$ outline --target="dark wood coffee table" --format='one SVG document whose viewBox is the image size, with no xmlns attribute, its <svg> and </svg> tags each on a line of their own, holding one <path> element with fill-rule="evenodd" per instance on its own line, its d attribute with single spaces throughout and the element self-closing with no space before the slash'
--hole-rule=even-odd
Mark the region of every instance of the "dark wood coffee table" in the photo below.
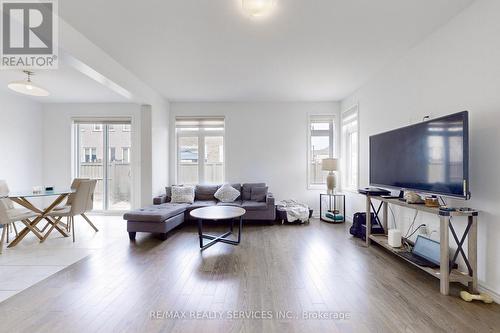
<svg viewBox="0 0 500 333">
<path fill-rule="evenodd" d="M 239 207 L 229 206 L 212 206 L 210 207 L 198 208 L 190 212 L 190 215 L 194 218 L 198 220 L 198 230 L 200 246 L 201 251 L 202 251 L 215 244 L 220 242 L 232 245 L 237 245 L 241 242 L 242 222 L 242 218 L 246 211 L 245 209 Z M 229 220 L 230 224 L 230 230 L 222 235 L 216 236 L 203 233 L 203 221 L 205 220 L 218 221 Z M 239 218 L 239 224 L 237 241 L 231 240 L 226 238 L 233 233 L 234 220 Z M 210 242 L 204 245 L 203 243 L 203 239 L 211 240 Z"/>
</svg>

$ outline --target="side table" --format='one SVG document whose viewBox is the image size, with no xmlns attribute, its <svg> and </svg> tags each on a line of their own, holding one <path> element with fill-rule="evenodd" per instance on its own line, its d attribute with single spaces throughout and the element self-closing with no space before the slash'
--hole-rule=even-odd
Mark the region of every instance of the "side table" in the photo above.
<svg viewBox="0 0 500 333">
<path fill-rule="evenodd" d="M 345 216 L 345 194 L 336 193 L 329 194 L 322 193 L 320 196 L 320 220 L 325 222 L 332 223 L 343 223 L 346 221 Z M 327 203 L 327 207 L 324 207 L 323 202 L 323 197 L 326 197 Z M 341 205 L 337 205 L 337 199 L 341 197 Z M 342 208 L 342 210 L 339 209 Z"/>
</svg>

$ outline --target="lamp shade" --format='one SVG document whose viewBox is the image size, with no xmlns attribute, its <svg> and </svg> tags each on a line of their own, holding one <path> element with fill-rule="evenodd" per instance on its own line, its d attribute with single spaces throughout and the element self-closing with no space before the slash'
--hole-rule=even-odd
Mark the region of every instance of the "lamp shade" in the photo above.
<svg viewBox="0 0 500 333">
<path fill-rule="evenodd" d="M 328 158 L 322 160 L 322 170 L 327 171 L 337 171 L 338 165 L 338 159 L 334 158 Z"/>
<path fill-rule="evenodd" d="M 8 88 L 19 93 L 21 93 L 27 95 L 41 97 L 49 96 L 49 92 L 43 88 L 34 84 L 30 81 L 15 81 L 8 84 Z"/>
<path fill-rule="evenodd" d="M 23 72 L 27 75 L 27 79 L 22 81 L 15 81 L 8 84 L 8 88 L 12 90 L 26 95 L 44 97 L 50 94 L 48 91 L 41 87 L 36 85 L 32 82 L 31 77 L 35 74 L 30 71 L 24 70 Z"/>
</svg>

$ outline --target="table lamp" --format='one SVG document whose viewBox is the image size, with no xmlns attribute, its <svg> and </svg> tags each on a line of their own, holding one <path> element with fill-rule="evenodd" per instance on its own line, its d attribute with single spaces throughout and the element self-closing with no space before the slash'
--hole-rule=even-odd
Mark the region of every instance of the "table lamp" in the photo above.
<svg viewBox="0 0 500 333">
<path fill-rule="evenodd" d="M 326 180 L 327 180 L 327 193 L 329 194 L 333 194 L 335 189 L 336 184 L 334 171 L 337 171 L 337 167 L 338 161 L 336 158 L 328 158 L 322 160 L 322 170 L 325 171 L 329 171 L 329 173 Z"/>
</svg>

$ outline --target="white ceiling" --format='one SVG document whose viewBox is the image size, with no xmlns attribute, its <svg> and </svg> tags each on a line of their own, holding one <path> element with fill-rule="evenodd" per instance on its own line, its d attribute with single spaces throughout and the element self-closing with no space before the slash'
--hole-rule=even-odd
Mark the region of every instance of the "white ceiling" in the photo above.
<svg viewBox="0 0 500 333">
<path fill-rule="evenodd" d="M 17 93 L 7 88 L 7 84 L 12 81 L 25 80 L 26 76 L 21 70 L 4 70 L 0 71 L 0 91 L 3 91 L 20 96 L 27 97 L 35 101 L 42 103 L 64 102 L 69 103 L 129 102 L 126 98 L 116 93 L 110 89 L 78 71 L 72 67 L 59 61 L 59 69 L 50 71 L 45 70 L 35 71 L 35 75 L 32 78 L 33 83 L 38 85 L 46 89 L 50 92 L 50 96 L 46 97 L 33 97 Z"/>
<path fill-rule="evenodd" d="M 241 13 L 241 0 L 87 0 L 83 1 L 60 1 L 60 14 L 66 21 L 169 100 L 204 101 L 270 100 L 340 100 L 358 88 L 378 71 L 401 56 L 413 46 L 470 4 L 474 0 L 278 0 L 274 13 L 264 19 L 252 19 Z"/>
</svg>

